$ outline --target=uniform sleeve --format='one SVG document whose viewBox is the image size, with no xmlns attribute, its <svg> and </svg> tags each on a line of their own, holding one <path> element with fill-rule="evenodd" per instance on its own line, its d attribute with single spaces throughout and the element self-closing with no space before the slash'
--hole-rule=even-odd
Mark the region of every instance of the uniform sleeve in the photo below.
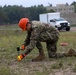
<svg viewBox="0 0 76 75">
<path fill-rule="evenodd" d="M 24 45 L 27 46 L 30 42 L 30 40 L 31 32 L 28 32 L 26 38 L 24 42 Z"/>
<path fill-rule="evenodd" d="M 29 52 L 32 51 L 36 45 L 37 42 L 40 34 L 42 30 L 43 29 L 39 30 L 39 28 L 34 28 L 36 29 L 33 29 L 32 33 L 31 31 L 30 41 L 29 45 L 26 47 L 26 51 L 25 54 L 31 53 Z"/>
<path fill-rule="evenodd" d="M 37 42 L 39 38 L 40 32 L 41 34 L 42 29 L 40 30 L 38 26 L 36 29 L 35 27 L 31 33 L 30 40 L 29 46 L 28 44 L 27 48 L 29 49 L 33 49 L 36 45 Z"/>
</svg>

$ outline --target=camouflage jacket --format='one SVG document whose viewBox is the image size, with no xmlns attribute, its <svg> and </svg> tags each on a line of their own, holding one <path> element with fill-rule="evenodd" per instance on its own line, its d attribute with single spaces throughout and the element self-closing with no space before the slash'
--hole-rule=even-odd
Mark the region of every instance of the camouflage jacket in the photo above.
<svg viewBox="0 0 76 75">
<path fill-rule="evenodd" d="M 39 21 L 32 21 L 32 30 L 29 32 L 27 32 L 27 36 L 25 41 L 25 45 L 27 48 L 25 49 L 29 49 L 32 50 L 35 46 L 37 42 L 37 41 L 44 42 L 48 42 L 49 40 L 49 42 L 57 40 L 55 39 L 59 37 L 59 31 L 58 33 L 57 29 L 50 25 Z"/>
</svg>

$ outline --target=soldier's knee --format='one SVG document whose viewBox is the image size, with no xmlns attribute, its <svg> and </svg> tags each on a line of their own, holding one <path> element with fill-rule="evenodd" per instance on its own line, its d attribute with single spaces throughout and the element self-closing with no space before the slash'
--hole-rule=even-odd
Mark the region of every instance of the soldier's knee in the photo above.
<svg viewBox="0 0 76 75">
<path fill-rule="evenodd" d="M 56 52 L 49 52 L 48 55 L 49 58 L 56 58 L 57 56 Z"/>
</svg>

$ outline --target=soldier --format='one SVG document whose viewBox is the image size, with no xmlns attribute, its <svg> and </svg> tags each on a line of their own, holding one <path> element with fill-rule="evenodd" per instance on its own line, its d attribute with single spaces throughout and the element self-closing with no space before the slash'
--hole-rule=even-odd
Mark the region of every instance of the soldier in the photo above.
<svg viewBox="0 0 76 75">
<path fill-rule="evenodd" d="M 22 18 L 19 22 L 19 24 L 18 24 L 20 28 L 24 31 L 27 31 L 27 36 L 25 41 L 23 45 L 22 44 L 22 49 L 20 50 L 22 50 L 26 49 L 24 54 L 20 54 L 17 58 L 19 62 L 20 61 L 28 54 L 33 50 L 35 46 L 38 48 L 39 52 L 39 56 L 31 60 L 34 61 L 43 61 L 41 60 L 45 59 L 45 53 L 44 55 L 43 45 L 42 47 L 41 42 L 46 42 L 47 49 L 49 58 L 57 57 L 57 52 L 56 54 L 57 48 L 57 44 L 59 37 L 59 33 L 57 29 L 50 25 L 39 21 L 32 21 L 30 22 L 28 18 Z"/>
</svg>

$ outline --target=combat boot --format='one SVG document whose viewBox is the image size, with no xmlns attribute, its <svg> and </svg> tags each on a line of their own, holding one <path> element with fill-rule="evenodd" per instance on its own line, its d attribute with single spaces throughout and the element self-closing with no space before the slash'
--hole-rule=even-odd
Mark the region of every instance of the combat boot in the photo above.
<svg viewBox="0 0 76 75">
<path fill-rule="evenodd" d="M 35 58 L 31 60 L 33 61 L 41 61 L 45 59 L 45 55 L 43 51 L 42 51 L 38 54 L 40 55 Z"/>
<path fill-rule="evenodd" d="M 40 55 L 35 58 L 31 60 L 34 62 L 35 61 L 41 61 L 45 59 L 45 55 Z"/>
<path fill-rule="evenodd" d="M 75 50 L 71 48 L 71 49 L 68 50 L 66 54 L 68 55 L 66 56 L 76 56 L 76 54 Z"/>
</svg>

